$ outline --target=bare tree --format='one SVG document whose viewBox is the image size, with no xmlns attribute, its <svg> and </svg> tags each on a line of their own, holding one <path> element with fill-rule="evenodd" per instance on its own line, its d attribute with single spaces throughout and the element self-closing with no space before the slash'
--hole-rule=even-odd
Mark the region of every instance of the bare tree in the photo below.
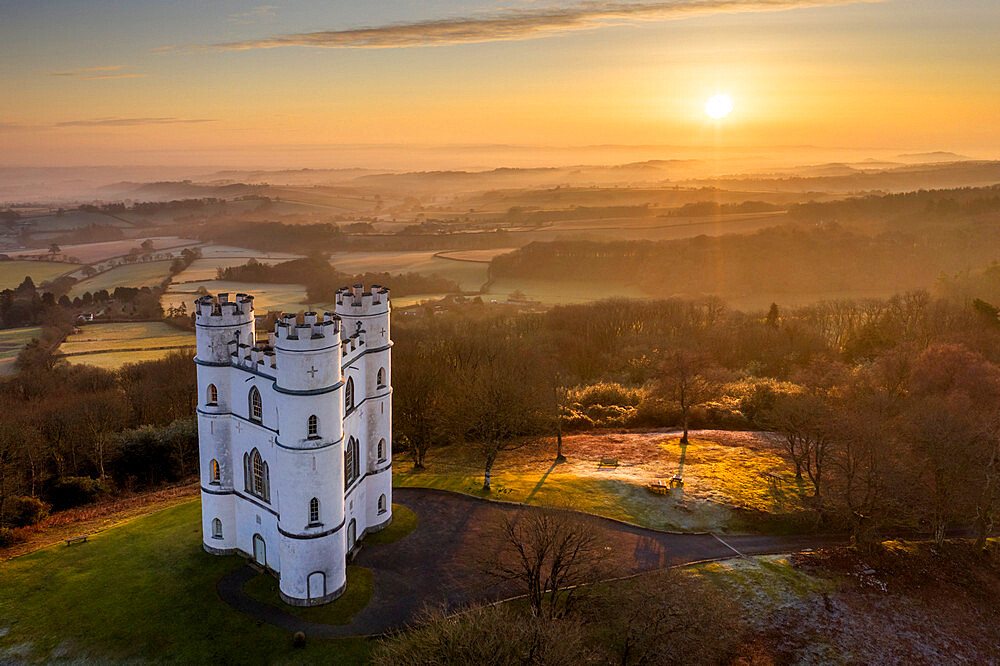
<svg viewBox="0 0 1000 666">
<path fill-rule="evenodd" d="M 680 444 L 687 444 L 691 408 L 704 404 L 719 397 L 723 380 L 723 371 L 706 355 L 687 348 L 678 347 L 664 352 L 658 367 L 657 378 L 658 387 L 666 397 L 679 405 L 682 415 L 683 433 Z"/>
<path fill-rule="evenodd" d="M 505 517 L 501 523 L 499 549 L 489 567 L 492 574 L 504 580 L 515 581 L 524 591 L 532 612 L 535 616 L 552 618 L 563 616 L 569 608 L 573 592 L 568 588 L 581 582 L 595 570 L 600 554 L 593 528 L 578 517 L 569 512 L 534 509 L 522 509 Z"/>
</svg>

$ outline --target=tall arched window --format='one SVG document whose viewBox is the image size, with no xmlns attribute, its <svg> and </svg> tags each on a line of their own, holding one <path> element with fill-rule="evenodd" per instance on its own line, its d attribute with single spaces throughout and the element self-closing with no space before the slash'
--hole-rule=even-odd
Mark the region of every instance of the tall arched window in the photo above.
<svg viewBox="0 0 1000 666">
<path fill-rule="evenodd" d="M 319 523 L 319 503 L 318 498 L 315 497 L 310 500 L 309 505 L 309 524 L 315 524 Z"/>
<path fill-rule="evenodd" d="M 351 485 L 359 476 L 360 465 L 359 446 L 359 441 L 351 437 L 348 442 L 345 448 L 345 463 L 344 467 L 345 489 Z"/>
<path fill-rule="evenodd" d="M 249 394 L 249 416 L 250 420 L 259 423 L 262 421 L 262 403 L 260 393 L 256 387 L 252 387 Z"/>
<path fill-rule="evenodd" d="M 354 408 L 354 385 L 353 378 L 348 378 L 345 389 L 345 412 Z"/>
<path fill-rule="evenodd" d="M 386 374 L 384 368 L 380 368 L 377 373 L 377 386 L 380 388 L 384 388 L 386 384 Z"/>
<path fill-rule="evenodd" d="M 378 513 L 381 514 L 386 512 L 386 506 L 387 502 L 385 494 L 381 494 L 378 500 Z"/>
<path fill-rule="evenodd" d="M 217 404 L 218 400 L 218 390 L 214 384 L 209 384 L 207 388 L 207 403 L 211 405 Z"/>
<path fill-rule="evenodd" d="M 213 458 L 210 462 L 210 483 L 216 484 L 220 483 L 221 478 L 220 467 L 218 461 Z"/>
<path fill-rule="evenodd" d="M 310 415 L 308 419 L 307 425 L 308 437 L 318 437 L 318 417 L 315 415 Z"/>
<path fill-rule="evenodd" d="M 223 537 L 222 524 L 220 519 L 216 518 L 212 520 L 212 534 L 213 538 L 218 539 L 222 539 Z"/>
<path fill-rule="evenodd" d="M 384 437 L 378 442 L 377 449 L 377 460 L 380 462 L 384 462 L 386 458 L 386 452 L 385 454 L 386 444 Z"/>
<path fill-rule="evenodd" d="M 250 483 L 249 492 L 269 503 L 269 472 L 267 463 L 264 462 L 258 450 L 254 449 L 249 455 L 250 475 Z"/>
</svg>

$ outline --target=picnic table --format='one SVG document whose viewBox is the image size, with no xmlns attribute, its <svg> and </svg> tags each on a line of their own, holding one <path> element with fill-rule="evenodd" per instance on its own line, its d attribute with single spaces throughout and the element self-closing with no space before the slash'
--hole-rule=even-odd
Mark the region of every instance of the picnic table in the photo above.
<svg viewBox="0 0 1000 666">
<path fill-rule="evenodd" d="M 666 495 L 669 491 L 669 483 L 664 479 L 654 479 L 650 484 L 650 491 L 656 494 Z"/>
<path fill-rule="evenodd" d="M 619 467 L 619 462 L 617 458 L 608 458 L 602 457 L 600 460 L 599 467 Z"/>
</svg>

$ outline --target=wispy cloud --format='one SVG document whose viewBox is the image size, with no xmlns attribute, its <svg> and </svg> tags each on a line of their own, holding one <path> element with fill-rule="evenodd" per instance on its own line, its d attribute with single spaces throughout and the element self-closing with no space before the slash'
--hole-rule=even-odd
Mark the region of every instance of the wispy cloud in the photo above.
<svg viewBox="0 0 1000 666">
<path fill-rule="evenodd" d="M 395 48 L 522 40 L 631 22 L 673 19 L 702 14 L 768 11 L 847 4 L 854 2 L 879 2 L 883 0 L 703 0 L 617 1 L 592 0 L 564 5 L 533 8 L 361 28 L 298 33 L 232 42 L 156 49 L 161 52 L 246 50 L 288 47 L 339 48 Z"/>
<path fill-rule="evenodd" d="M 263 5 L 252 8 L 246 12 L 233 14 L 228 17 L 229 21 L 237 23 L 252 23 L 267 18 L 275 16 L 275 11 L 279 7 L 274 5 Z"/>
<path fill-rule="evenodd" d="M 47 72 L 47 76 L 75 78 L 85 80 L 117 79 L 134 78 L 143 78 L 148 76 L 144 74 L 126 73 L 110 73 L 123 69 L 123 65 L 110 65 L 81 68 L 77 68 L 68 70 Z"/>
<path fill-rule="evenodd" d="M 170 124 L 191 124 L 215 122 L 215 119 L 197 118 L 190 119 L 171 117 L 107 117 L 105 118 L 87 119 L 66 121 L 54 123 L 53 127 L 111 127 Z"/>
</svg>

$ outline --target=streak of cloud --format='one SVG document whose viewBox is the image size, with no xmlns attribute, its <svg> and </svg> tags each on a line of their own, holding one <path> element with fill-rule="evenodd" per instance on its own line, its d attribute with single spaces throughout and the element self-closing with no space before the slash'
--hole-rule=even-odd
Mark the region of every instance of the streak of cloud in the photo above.
<svg viewBox="0 0 1000 666">
<path fill-rule="evenodd" d="M 335 48 L 398 48 L 422 46 L 436 46 L 531 39 L 569 32 L 634 22 L 674 19 L 703 14 L 772 11 L 849 4 L 855 2 L 880 2 L 884 0 L 667 0 L 635 2 L 592 0 L 568 5 L 504 11 L 474 16 L 455 17 L 370 27 L 289 34 L 225 43 L 184 47 L 162 47 L 158 52 L 197 51 L 223 51 L 294 47 Z"/>
<path fill-rule="evenodd" d="M 136 78 L 144 78 L 148 75 L 142 74 L 107 74 L 105 75 L 94 75 L 81 77 L 85 80 L 119 79 Z"/>
<path fill-rule="evenodd" d="M 262 5 L 253 8 L 246 12 L 233 14 L 228 17 L 229 21 L 237 23 L 251 23 L 262 19 L 274 17 L 278 6 L 274 5 Z"/>
<path fill-rule="evenodd" d="M 66 77 L 75 77 L 90 78 L 90 74 L 97 72 L 105 72 L 123 69 L 123 65 L 110 65 L 108 66 L 101 66 L 78 68 L 68 70 L 48 72 L 47 76 Z"/>
<path fill-rule="evenodd" d="M 64 121 L 55 123 L 52 127 L 116 127 L 150 125 L 179 124 L 191 124 L 215 122 L 215 119 L 198 118 L 190 119 L 171 117 L 110 117 L 104 118 Z"/>
</svg>

